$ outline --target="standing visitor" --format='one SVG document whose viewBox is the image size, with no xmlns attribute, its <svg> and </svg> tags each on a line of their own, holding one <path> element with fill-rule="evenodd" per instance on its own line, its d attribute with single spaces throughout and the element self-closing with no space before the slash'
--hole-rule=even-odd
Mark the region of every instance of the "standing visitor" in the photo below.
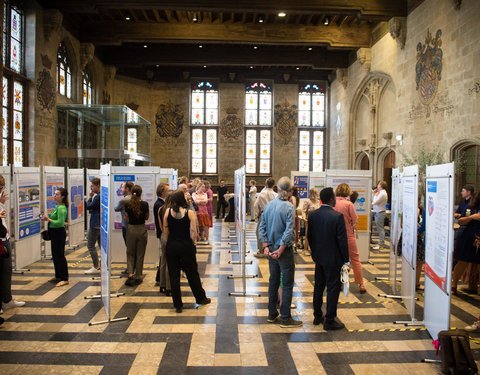
<svg viewBox="0 0 480 375">
<path fill-rule="evenodd" d="M 255 220 L 255 206 L 257 190 L 256 185 L 256 181 L 254 180 L 250 180 L 249 183 L 250 187 L 249 191 L 249 195 L 250 213 L 251 221 L 254 222 Z"/>
<path fill-rule="evenodd" d="M 127 262 L 128 278 L 124 284 L 128 286 L 139 285 L 142 281 L 144 257 L 148 239 L 148 236 L 145 224 L 149 217 L 149 207 L 146 201 L 141 200 L 142 190 L 141 186 L 135 185 L 132 189 L 132 195 L 130 200 L 125 206 L 126 219 L 128 219 L 128 224 L 126 236 L 127 252 Z M 135 279 L 133 276 L 135 273 Z"/>
<path fill-rule="evenodd" d="M 302 218 L 305 223 L 305 233 L 308 233 L 308 217 L 309 213 L 319 208 L 320 207 L 319 194 L 318 190 L 316 188 L 312 188 L 309 190 L 308 199 L 303 203 L 302 212 Z M 310 250 L 307 237 L 306 235 L 304 246 L 304 251 L 305 255 L 310 255 Z"/>
<path fill-rule="evenodd" d="M 100 265 L 96 247 L 96 242 L 101 249 L 100 230 L 100 179 L 96 177 L 91 180 L 89 199 L 86 201 L 86 208 L 90 214 L 90 223 L 87 236 L 87 246 L 93 263 L 93 267 L 86 271 L 85 274 L 100 274 Z"/>
<path fill-rule="evenodd" d="M 198 205 L 198 211 L 196 212 L 198 224 L 200 231 L 200 239 L 208 244 L 209 236 L 209 232 L 210 222 L 208 213 L 207 208 L 208 201 L 208 197 L 205 191 L 205 185 L 202 183 L 198 184 L 196 192 L 192 194 L 193 201 Z"/>
<path fill-rule="evenodd" d="M 153 211 L 154 219 L 156 230 L 156 234 L 159 244 L 159 265 L 156 276 L 156 281 L 159 285 L 161 293 L 165 293 L 166 289 L 170 289 L 170 285 L 166 263 L 165 249 L 162 245 L 161 237 L 162 235 L 162 220 L 160 214 L 160 209 L 165 203 L 166 196 L 169 190 L 169 185 L 164 183 L 160 183 L 157 187 L 156 191 L 157 199 L 154 204 Z"/>
<path fill-rule="evenodd" d="M 257 245 L 258 251 L 253 255 L 258 258 L 265 258 L 264 251 L 262 241 L 260 240 L 259 233 L 259 228 L 263 211 L 267 203 L 271 201 L 277 197 L 277 193 L 273 192 L 273 187 L 275 184 L 275 180 L 272 178 L 267 178 L 265 182 L 265 186 L 258 196 L 254 206 L 254 210 L 258 218 L 257 227 Z"/>
<path fill-rule="evenodd" d="M 121 190 L 123 197 L 116 205 L 114 208 L 115 212 L 121 212 L 122 234 L 124 241 L 126 247 L 126 234 L 127 230 L 128 222 L 125 218 L 125 208 L 126 204 L 130 201 L 132 192 L 133 184 L 131 181 L 124 182 L 121 187 Z M 121 273 L 124 274 L 128 274 L 128 268 Z"/>
<path fill-rule="evenodd" d="M 295 235 L 294 252 L 297 253 L 297 249 L 299 237 L 299 219 L 297 214 L 297 210 L 300 202 L 300 198 L 298 192 L 298 187 L 294 186 L 293 185 L 292 191 L 291 189 L 289 201 L 292 203 L 295 208 Z"/>
<path fill-rule="evenodd" d="M 461 190 L 461 194 L 462 200 L 454 215 L 455 218 L 464 217 L 466 216 L 466 211 L 471 201 L 471 199 L 474 194 L 474 187 L 472 186 L 463 186 Z"/>
<path fill-rule="evenodd" d="M 205 191 L 207 195 L 208 200 L 207 205 L 207 210 L 209 217 L 209 228 L 213 226 L 213 191 L 212 191 L 210 182 L 208 180 L 204 180 L 205 187 Z"/>
<path fill-rule="evenodd" d="M 320 208 L 309 214 L 308 221 L 308 240 L 311 248 L 312 258 L 315 263 L 315 278 L 313 302 L 314 312 L 314 319 L 313 324 L 318 325 L 323 322 L 325 330 L 335 330 L 345 328 L 344 324 L 337 319 L 337 305 L 341 287 L 340 272 L 344 264 L 349 265 L 348 241 L 344 218 L 342 214 L 334 210 L 336 199 L 332 187 L 322 189 L 320 193 L 320 199 L 323 203 Z M 327 290 L 327 300 L 326 315 L 322 313 L 323 293 L 326 286 Z"/>
<path fill-rule="evenodd" d="M 226 201 L 224 196 L 228 191 L 224 180 L 220 180 L 219 186 L 217 189 L 217 212 L 216 216 L 217 220 L 219 218 L 223 219 L 225 216 L 225 210 L 228 205 L 227 201 Z M 220 209 L 222 211 L 222 215 L 220 218 Z"/>
<path fill-rule="evenodd" d="M 375 213 L 375 220 L 377 231 L 379 236 L 379 240 L 378 245 L 373 247 L 374 250 L 378 250 L 384 246 L 385 232 L 384 227 L 384 223 L 386 215 L 386 205 L 388 201 L 388 196 L 386 190 L 388 186 L 385 181 L 381 181 L 377 184 L 377 188 L 373 190 L 373 199 L 372 203 L 373 209 Z"/>
<path fill-rule="evenodd" d="M 50 280 L 52 282 L 57 282 L 56 287 L 60 287 L 69 284 L 68 266 L 65 254 L 65 245 L 66 237 L 65 224 L 67 216 L 68 200 L 68 191 L 64 188 L 60 188 L 55 191 L 54 198 L 56 206 L 48 217 L 42 214 L 41 220 L 48 222 L 48 230 L 51 241 L 51 250 L 55 271 L 55 277 Z"/>
</svg>

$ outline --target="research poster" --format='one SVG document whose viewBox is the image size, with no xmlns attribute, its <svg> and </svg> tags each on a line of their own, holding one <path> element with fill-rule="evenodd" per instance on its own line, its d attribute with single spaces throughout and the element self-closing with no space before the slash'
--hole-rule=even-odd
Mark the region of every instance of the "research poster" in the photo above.
<svg viewBox="0 0 480 375">
<path fill-rule="evenodd" d="M 402 210 L 403 214 L 402 226 L 403 224 L 402 241 L 402 255 L 410 265 L 414 269 L 414 258 L 416 255 L 417 222 L 417 216 L 418 208 L 416 183 L 417 185 L 417 178 L 408 176 L 404 176 L 402 183 L 403 187 L 403 206 Z"/>
<path fill-rule="evenodd" d="M 294 180 L 293 183 L 298 189 L 299 198 L 302 199 L 307 199 L 308 197 L 308 191 L 309 189 L 308 184 L 309 180 L 309 176 L 305 176 L 294 176 Z"/>
<path fill-rule="evenodd" d="M 156 200 L 156 195 L 155 174 L 123 174 L 114 175 L 114 182 L 113 191 L 115 192 L 113 204 L 116 208 L 117 205 L 123 197 L 122 190 L 123 183 L 130 181 L 135 185 L 140 185 L 142 188 L 142 200 L 148 202 L 150 214 L 149 218 L 146 222 L 146 228 L 149 230 L 155 230 L 155 226 L 153 214 L 153 206 Z M 114 219 L 114 229 L 122 229 L 122 221 L 121 212 L 115 212 Z"/>
<path fill-rule="evenodd" d="M 16 194 L 18 212 L 16 213 L 18 229 L 18 239 L 20 240 L 39 233 L 41 228 L 39 215 L 40 213 L 40 194 L 39 173 L 16 173 L 16 185 L 17 189 Z"/>
<path fill-rule="evenodd" d="M 446 284 L 449 252 L 448 251 L 450 241 L 449 236 L 450 232 L 448 216 L 452 214 L 449 211 L 451 195 L 449 187 L 451 182 L 446 178 L 439 178 L 437 179 L 431 179 L 427 180 L 427 190 L 425 206 L 426 206 L 426 234 L 425 261 L 425 272 L 432 281 L 444 291 L 446 292 Z"/>
<path fill-rule="evenodd" d="M 69 220 L 71 224 L 83 221 L 84 213 L 84 178 L 83 174 L 69 174 L 68 178 L 69 184 L 69 190 L 70 196 L 69 198 L 70 202 L 70 220 Z"/>
<path fill-rule="evenodd" d="M 50 173 L 46 172 L 44 175 L 45 181 L 45 214 L 47 215 L 51 213 L 54 209 L 56 205 L 56 202 L 54 198 L 55 192 L 57 190 L 64 187 L 64 174 L 54 173 Z"/>
<path fill-rule="evenodd" d="M 101 293 L 108 320 L 110 319 L 110 258 L 109 241 L 110 243 L 109 234 L 109 212 L 110 208 L 109 192 L 110 188 L 109 180 L 110 178 L 108 174 L 104 175 L 100 175 L 101 181 L 101 197 L 100 195 L 101 205 L 100 215 L 101 221 L 101 260 L 102 264 L 101 271 Z"/>
</svg>

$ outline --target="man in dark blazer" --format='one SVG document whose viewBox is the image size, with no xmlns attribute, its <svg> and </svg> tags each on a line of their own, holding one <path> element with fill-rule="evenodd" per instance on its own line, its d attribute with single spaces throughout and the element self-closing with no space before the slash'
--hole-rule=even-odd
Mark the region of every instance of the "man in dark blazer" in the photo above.
<svg viewBox="0 0 480 375">
<path fill-rule="evenodd" d="M 330 187 L 323 189 L 320 193 L 320 198 L 323 203 L 320 208 L 310 213 L 308 217 L 308 231 L 307 236 L 311 251 L 312 258 L 315 263 L 315 279 L 313 303 L 314 307 L 314 325 L 318 325 L 323 322 L 325 330 L 332 330 L 344 328 L 344 324 L 336 317 L 338 300 L 341 287 L 340 274 L 343 264 L 349 265 L 348 243 L 344 218 L 342 214 L 334 210 L 336 199 L 333 189 Z M 325 317 L 321 308 L 325 286 L 327 287 L 327 304 Z"/>
<path fill-rule="evenodd" d="M 157 187 L 156 193 L 157 195 L 157 199 L 153 207 L 153 213 L 156 229 L 156 235 L 158 239 L 159 243 L 159 268 L 157 269 L 156 280 L 160 287 L 160 293 L 166 293 L 171 289 L 170 285 L 170 281 L 166 261 L 166 254 L 161 242 L 162 230 L 160 226 L 158 214 L 163 205 L 164 205 L 166 196 L 169 190 L 169 185 L 165 183 L 160 183 Z"/>
</svg>

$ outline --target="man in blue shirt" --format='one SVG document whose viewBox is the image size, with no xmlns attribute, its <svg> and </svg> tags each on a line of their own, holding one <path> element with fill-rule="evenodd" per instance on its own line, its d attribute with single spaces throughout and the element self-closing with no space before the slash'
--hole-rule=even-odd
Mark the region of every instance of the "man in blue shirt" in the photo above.
<svg viewBox="0 0 480 375">
<path fill-rule="evenodd" d="M 87 236 L 87 246 L 93 263 L 93 267 L 86 271 L 85 274 L 100 274 L 100 266 L 96 247 L 96 243 L 100 246 L 100 183 L 100 179 L 96 177 L 91 180 L 91 184 L 89 198 L 86 202 L 86 208 L 90 214 L 90 223 Z"/>
<path fill-rule="evenodd" d="M 281 323 L 281 328 L 297 327 L 302 325 L 301 321 L 292 318 L 290 308 L 291 304 L 295 270 L 293 246 L 295 239 L 295 208 L 288 200 L 293 186 L 289 177 L 281 177 L 277 185 L 279 194 L 275 199 L 267 203 L 263 211 L 259 228 L 259 238 L 263 245 L 263 250 L 265 255 L 269 260 L 269 269 L 270 273 L 268 294 L 269 298 L 268 306 L 269 312 L 267 322 L 274 323 L 279 315 L 277 308 L 278 296 L 278 290 L 280 283 L 280 278 L 282 277 L 283 288 L 282 295 L 282 302 L 280 307 Z"/>
</svg>

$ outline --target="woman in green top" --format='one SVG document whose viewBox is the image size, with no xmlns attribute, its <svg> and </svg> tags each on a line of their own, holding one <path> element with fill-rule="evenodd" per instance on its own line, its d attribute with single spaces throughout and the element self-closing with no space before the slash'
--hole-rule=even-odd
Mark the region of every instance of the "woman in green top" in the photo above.
<svg viewBox="0 0 480 375">
<path fill-rule="evenodd" d="M 68 192 L 65 188 L 61 188 L 55 191 L 54 199 L 57 204 L 54 210 L 48 216 L 42 215 L 41 219 L 48 222 L 48 229 L 51 240 L 51 250 L 55 271 L 55 277 L 49 281 L 57 282 L 56 287 L 63 286 L 69 284 L 68 267 L 67 261 L 65 255 L 65 243 L 66 239 L 65 222 L 67 217 L 68 197 Z"/>
</svg>

